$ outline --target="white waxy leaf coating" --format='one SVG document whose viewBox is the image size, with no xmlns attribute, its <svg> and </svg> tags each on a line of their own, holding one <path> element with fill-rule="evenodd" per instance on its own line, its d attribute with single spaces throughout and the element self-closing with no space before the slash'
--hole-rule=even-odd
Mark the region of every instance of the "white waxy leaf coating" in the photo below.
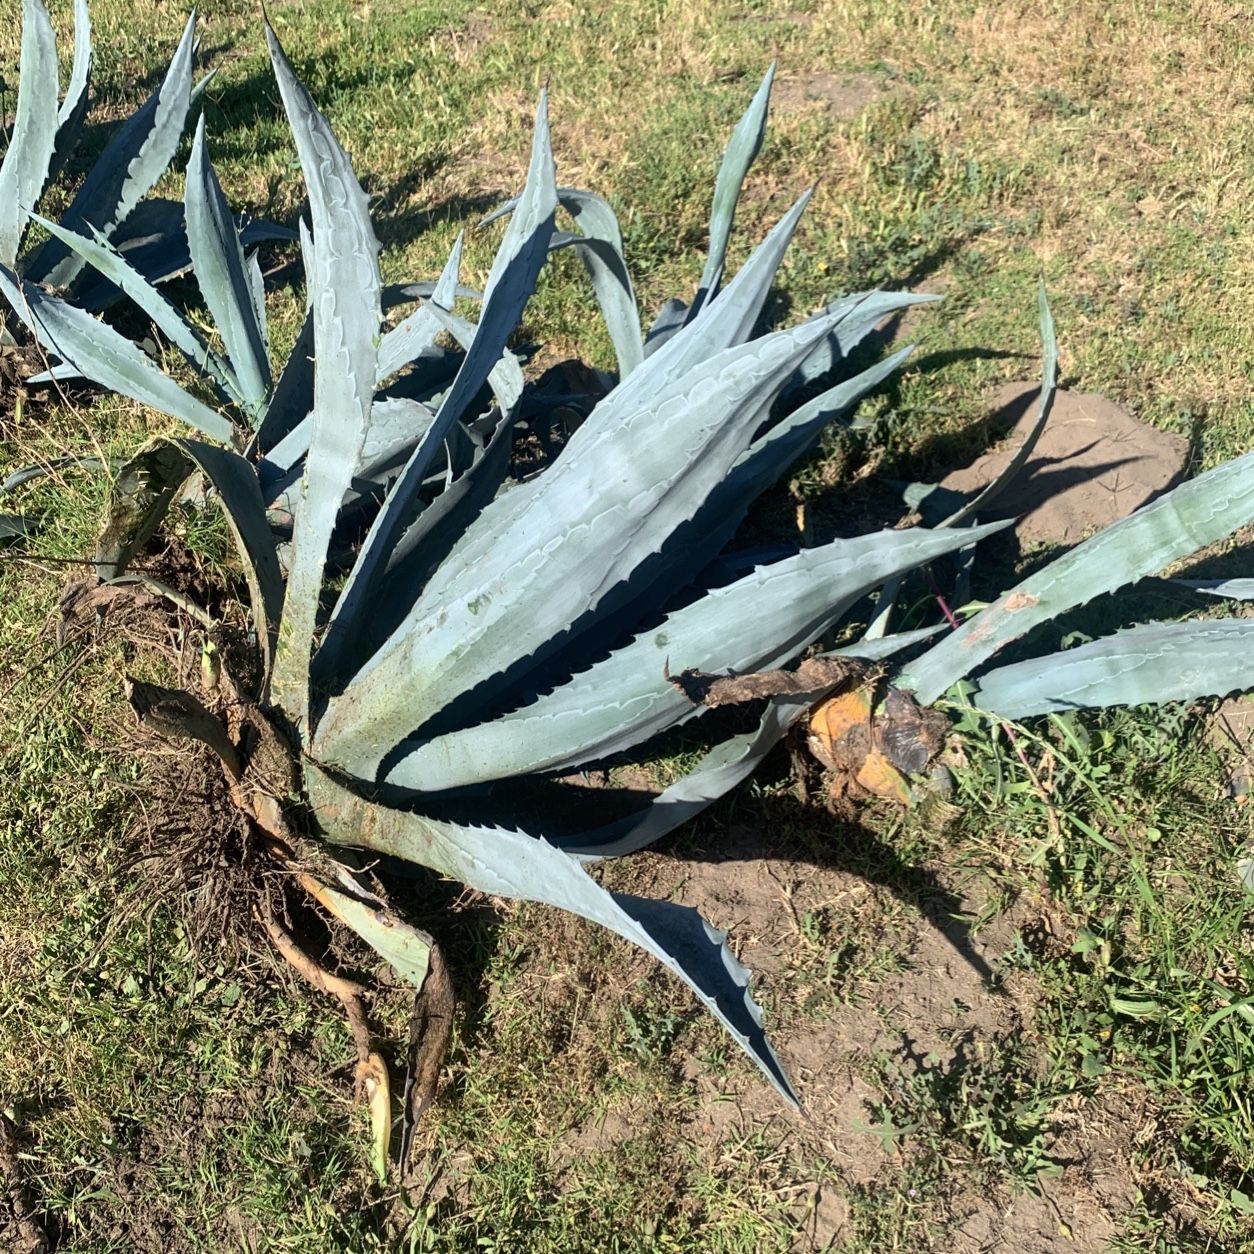
<svg viewBox="0 0 1254 1254">
<path fill-rule="evenodd" d="M 273 690 L 276 701 L 295 726 L 304 730 L 309 700 L 309 669 L 327 548 L 369 426 L 377 361 L 376 338 L 381 315 L 378 243 L 369 220 L 367 198 L 357 182 L 346 153 L 296 77 L 273 31 L 267 26 L 267 38 L 280 91 L 295 138 L 309 196 L 312 220 L 313 266 L 309 278 L 312 300 L 314 339 L 314 404 L 309 453 L 306 457 L 303 502 L 295 521 L 292 561 L 276 659 Z"/>
<path fill-rule="evenodd" d="M 16 117 L 9 144 L 0 167 L 0 263 L 13 268 L 29 213 L 42 193 L 55 147 L 58 118 L 58 66 L 54 35 L 48 13 L 41 0 L 23 0 L 23 22 Z"/>
</svg>

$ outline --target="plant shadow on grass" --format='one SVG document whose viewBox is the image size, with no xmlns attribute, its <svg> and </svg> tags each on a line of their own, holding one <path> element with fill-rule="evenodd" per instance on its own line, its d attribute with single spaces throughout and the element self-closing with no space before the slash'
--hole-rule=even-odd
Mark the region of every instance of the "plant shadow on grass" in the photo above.
<svg viewBox="0 0 1254 1254">
<path fill-rule="evenodd" d="M 497 207 L 508 198 L 507 194 L 476 194 L 448 196 L 431 203 L 412 205 L 412 199 L 425 183 L 448 164 L 448 158 L 439 159 L 431 157 L 404 177 L 377 191 L 371 178 L 362 178 L 362 186 L 372 198 L 371 216 L 376 233 L 384 249 L 402 249 L 440 223 L 460 223 L 472 217 L 476 220 Z"/>
</svg>

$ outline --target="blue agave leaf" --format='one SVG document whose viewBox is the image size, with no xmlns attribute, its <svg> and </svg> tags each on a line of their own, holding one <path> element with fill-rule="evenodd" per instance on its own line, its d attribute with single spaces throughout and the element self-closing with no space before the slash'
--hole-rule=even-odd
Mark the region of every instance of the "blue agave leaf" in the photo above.
<svg viewBox="0 0 1254 1254">
<path fill-rule="evenodd" d="M 816 349 L 801 367 L 786 392 L 805 386 L 827 374 L 844 360 L 882 320 L 911 307 L 941 300 L 939 295 L 874 290 L 852 294 L 838 299 L 814 316 L 821 317 L 836 313 L 844 315 L 836 322 L 832 335 Z"/>
<path fill-rule="evenodd" d="M 254 252 L 248 255 L 245 266 L 245 270 L 253 316 L 260 338 L 262 354 L 266 361 L 267 376 L 269 375 L 268 352 L 269 345 L 265 291 L 265 280 L 257 254 Z M 244 242 L 241 237 L 240 244 Z"/>
<path fill-rule="evenodd" d="M 360 665 L 362 641 L 374 635 L 356 616 L 343 616 L 343 608 L 353 602 L 342 598 L 332 614 L 314 666 L 315 675 L 338 674 L 344 668 L 346 656 L 350 651 Z M 513 412 L 524 389 L 524 378 L 518 360 L 507 349 L 488 375 L 504 423 Z M 442 447 L 447 455 L 448 444 L 457 436 L 466 434 L 459 423 L 441 428 L 434 419 L 415 442 L 406 466 L 422 461 L 432 470 Z M 394 544 L 386 570 L 376 578 L 376 594 L 371 600 L 371 620 L 379 621 L 379 598 L 385 595 L 383 586 L 396 564 L 409 557 L 427 532 L 415 524 L 410 525 Z M 424 308 L 435 324 L 447 331 L 469 350 L 473 344 L 477 329 L 472 324 L 452 314 L 433 301 Z M 456 472 L 452 457 L 447 457 L 449 478 Z M 410 604 L 419 585 L 411 585 L 409 591 Z M 396 588 L 397 580 L 391 576 L 391 587 Z M 421 507 L 414 502 L 415 513 Z"/>
<path fill-rule="evenodd" d="M 110 235 L 110 242 L 148 282 L 155 285 L 187 273 L 191 268 L 191 253 L 186 234 L 183 205 L 177 202 L 149 196 L 135 208 L 123 224 Z M 85 268 L 70 286 L 73 300 L 80 307 L 97 313 L 113 304 L 121 295 L 115 287 L 92 269 Z M 268 240 L 294 240 L 295 232 L 271 222 L 240 215 L 235 220 L 242 244 L 249 245 Z"/>
<path fill-rule="evenodd" d="M 1207 696 L 1218 697 L 1254 688 L 1254 620 L 1239 619 L 1143 624 L 1077 647 L 995 669 L 979 677 L 971 699 L 976 705 L 1000 717 L 1015 719 L 1082 708 L 1188 701 Z"/>
<path fill-rule="evenodd" d="M 807 549 L 783 561 L 761 567 L 731 585 L 709 591 L 553 691 L 515 712 L 420 743 L 406 752 L 386 773 L 387 782 L 403 788 L 431 791 L 536 771 L 560 770 L 603 758 L 636 745 L 696 713 L 685 696 L 665 678 L 666 668 L 747 673 L 783 666 L 838 620 L 855 602 L 888 579 L 1008 524 L 997 524 L 974 532 L 887 531 Z M 349 770 L 363 749 L 346 737 L 339 761 Z"/>
<path fill-rule="evenodd" d="M 631 412 L 632 407 L 653 404 L 666 387 L 688 382 L 693 371 L 718 353 L 741 343 L 751 334 L 769 290 L 769 285 L 809 198 L 809 193 L 803 196 L 744 265 L 731 284 L 707 308 L 704 316 L 670 341 L 641 368 L 619 384 L 594 411 L 579 439 L 586 440 L 591 431 L 605 427 L 613 439 L 621 439 L 620 415 Z M 452 568 L 477 560 L 485 550 L 494 546 L 496 534 L 509 532 L 515 513 L 523 507 L 524 497 L 515 496 L 488 510 L 476 534 L 469 534 L 452 555 Z M 849 311 L 839 302 L 830 313 L 811 320 L 828 328 L 825 335 L 815 335 L 815 343 L 823 343 L 835 333 L 830 329 L 844 320 Z M 765 420 L 769 399 L 739 417 L 752 419 L 750 429 Z M 608 456 L 628 461 L 633 457 L 630 444 L 624 444 L 620 451 Z"/>
<path fill-rule="evenodd" d="M 555 175 L 547 117 L 547 96 L 542 94 L 538 110 L 526 185 L 492 265 L 473 342 L 437 412 L 435 423 L 404 469 L 367 534 L 362 550 L 335 606 L 327 640 L 333 652 L 352 636 L 361 614 L 365 612 L 402 532 L 413 522 L 417 496 L 452 424 L 457 421 L 502 358 L 507 341 L 529 299 L 547 254 L 557 204 Z"/>
<path fill-rule="evenodd" d="M 58 127 L 54 149 L 45 186 L 61 171 L 80 136 L 89 101 L 89 89 L 92 54 L 90 17 L 86 0 L 75 0 L 75 41 L 70 81 L 58 115 Z"/>
<path fill-rule="evenodd" d="M 379 396 L 374 399 L 370 422 L 354 477 L 361 481 L 348 498 L 394 479 L 430 432 L 436 415 L 430 406 L 404 396 Z M 269 500 L 276 484 L 284 491 L 292 486 L 292 472 L 308 450 L 312 424 L 308 418 L 293 429 L 264 457 L 258 470 Z M 501 412 L 513 410 L 524 387 L 524 378 L 518 360 L 507 350 L 488 376 Z M 467 346 L 474 338 L 474 326 L 432 302 L 427 309 L 432 322 Z M 456 423 L 446 431 L 441 444 L 461 448 L 468 438 L 464 427 Z M 393 563 L 406 555 L 412 546 L 411 529 L 402 536 L 392 552 Z M 321 649 L 335 650 L 337 630 L 334 617 Z M 301 492 L 290 492 L 286 507 L 295 513 Z M 451 458 L 446 458 L 450 476 L 456 469 Z"/>
<path fill-rule="evenodd" d="M 439 281 L 420 280 L 422 281 L 393 284 L 384 284 L 382 298 L 384 309 L 391 309 L 397 305 L 418 300 L 429 300 L 436 297 L 437 290 L 441 290 L 441 285 Z M 481 303 L 483 294 L 481 291 L 458 282 L 452 293 L 454 297 Z M 437 302 L 447 308 L 452 306 L 450 301 L 441 299 Z"/>
<path fill-rule="evenodd" d="M 849 379 L 841 381 L 791 412 L 756 440 L 743 457 L 740 465 L 746 467 L 753 462 L 758 478 L 776 479 L 797 457 L 813 448 L 822 431 L 837 418 L 848 414 L 851 408 L 870 391 L 892 375 L 913 353 L 915 345 L 908 345 Z"/>
<path fill-rule="evenodd" d="M 749 107 L 738 123 L 727 145 L 717 178 L 711 214 L 709 254 L 688 317 L 689 322 L 699 314 L 703 305 L 717 293 L 726 260 L 726 253 L 738 200 L 747 172 L 760 151 L 765 134 L 770 93 L 775 71 L 774 63 L 769 68 Z"/>
<path fill-rule="evenodd" d="M 621 230 L 613 210 L 607 202 L 594 194 L 576 189 L 565 189 L 558 192 L 562 206 L 573 216 L 581 234 L 571 242 L 588 273 L 616 353 L 620 378 L 627 377 L 643 360 L 643 341 L 636 300 L 624 252 Z"/>
<path fill-rule="evenodd" d="M 341 689 L 349 676 L 382 644 L 403 618 L 421 589 L 478 515 L 494 497 L 509 473 L 514 427 L 506 420 L 501 421 L 482 453 L 469 468 L 428 505 L 402 537 L 403 551 L 395 552 L 376 597 L 372 599 L 370 616 L 359 621 L 351 638 L 344 637 L 341 650 L 324 643 L 315 656 L 312 673 L 315 685 L 330 691 Z"/>
<path fill-rule="evenodd" d="M 744 519 L 753 500 L 783 476 L 791 464 L 811 450 L 824 428 L 857 426 L 852 414 L 859 400 L 892 374 L 912 350 L 908 347 L 814 398 L 755 440 L 690 521 L 676 529 L 657 556 L 641 566 L 623 585 L 617 598 L 624 608 L 617 615 L 629 629 L 643 615 L 658 610 L 674 595 L 674 590 L 689 583 L 715 561 Z M 613 624 L 599 618 L 596 623 L 597 634 L 613 634 Z"/>
<path fill-rule="evenodd" d="M 1015 479 L 1025 465 L 1044 431 L 1053 403 L 1056 384 L 1058 352 L 1054 324 L 1043 281 L 1038 290 L 1038 302 L 1043 353 L 1043 374 L 1037 418 L 1018 450 L 998 475 L 971 500 L 940 524 L 944 526 L 956 526 L 975 516 L 994 502 Z"/>
<path fill-rule="evenodd" d="M 512 422 L 508 416 L 502 415 L 488 444 L 466 472 L 449 484 L 437 499 L 425 509 L 394 549 L 383 584 L 384 594 L 393 589 L 398 589 L 403 597 L 407 588 L 410 603 L 414 598 L 414 590 L 423 586 L 456 541 L 461 538 L 469 524 L 496 494 L 509 472 L 512 447 Z M 455 506 L 459 503 L 456 523 L 450 517 L 445 533 L 449 539 L 448 546 L 431 544 L 430 533 Z M 439 560 L 434 559 L 437 548 L 441 552 Z"/>
<path fill-rule="evenodd" d="M 302 877 L 302 883 L 328 912 L 351 929 L 392 966 L 394 970 L 416 989 L 423 988 L 430 965 L 430 952 L 434 944 L 433 937 L 409 924 L 395 914 L 356 877 L 341 868 L 336 885 Z"/>
<path fill-rule="evenodd" d="M 396 463 L 399 456 L 402 464 L 412 450 L 421 440 L 432 425 L 435 415 L 430 408 L 418 402 L 404 398 L 375 399 L 372 408 L 370 422 L 362 448 L 360 463 L 356 473 L 363 478 L 370 479 L 384 467 Z"/>
<path fill-rule="evenodd" d="M 55 381 L 60 382 L 84 377 L 76 368 L 64 363 L 60 363 L 52 366 L 48 369 L 26 377 L 26 383 L 34 385 L 47 384 Z"/>
<path fill-rule="evenodd" d="M 304 422 L 308 420 L 314 401 L 314 354 L 315 348 L 313 311 L 308 309 L 300 332 L 277 382 L 256 433 L 256 444 L 264 454 L 275 448 Z M 307 435 L 302 450 L 308 447 Z"/>
<path fill-rule="evenodd" d="M 341 508 L 345 510 L 356 504 L 379 500 L 388 486 L 400 472 L 434 420 L 434 412 L 427 406 L 407 398 L 375 398 L 371 419 L 359 462 Z M 291 481 L 289 489 L 277 496 L 268 484 L 263 494 L 271 507 L 298 514 L 303 502 L 302 483 Z M 285 483 L 294 479 L 290 471 L 284 478 Z M 304 423 L 293 436 L 306 429 Z"/>
<path fill-rule="evenodd" d="M 435 414 L 429 407 L 407 398 L 377 398 L 373 401 L 370 420 L 362 446 L 351 489 L 346 494 L 346 500 L 377 487 L 376 476 L 392 478 L 431 426 Z M 297 513 L 304 492 L 297 480 L 309 445 L 313 423 L 307 418 L 274 447 L 258 464 L 258 475 L 265 504 Z"/>
<path fill-rule="evenodd" d="M 209 376 L 219 389 L 238 403 L 242 401 L 241 387 L 231 370 L 164 296 L 141 275 L 99 234 L 93 239 L 81 236 L 35 214 L 32 218 L 41 224 L 53 238 L 63 243 L 105 277 L 141 309 L 179 350 L 193 367 Z M 103 380 L 95 380 L 107 386 Z"/>
<path fill-rule="evenodd" d="M 525 833 L 497 828 L 464 826 L 378 806 L 349 791 L 311 763 L 306 770 L 309 796 L 320 827 L 331 842 L 380 852 L 423 865 L 492 895 L 549 904 L 597 922 L 648 951 L 685 982 L 786 1099 L 795 1104 L 798 1099 L 763 1030 L 761 1012 L 748 993 L 748 973 L 725 945 L 726 934 L 715 930 L 690 908 L 611 893 L 599 886 L 571 856 Z"/>
<path fill-rule="evenodd" d="M 380 754 L 410 732 L 423 718 L 520 661 L 552 648 L 578 617 L 621 595 L 621 584 L 697 511 L 751 441 L 761 413 L 810 348 L 830 329 L 822 322 L 780 332 L 709 358 L 681 379 L 649 395 L 633 384 L 661 364 L 663 353 L 614 391 L 572 436 L 562 456 L 544 474 L 485 509 L 457 550 L 433 577 L 404 624 L 362 670 L 346 694 L 328 704 L 327 725 L 333 728 L 342 716 L 355 726 L 368 716 Z M 394 685 L 402 674 L 406 690 L 403 703 Z"/>
<path fill-rule="evenodd" d="M 516 407 L 525 386 L 524 376 L 517 358 L 509 350 L 502 350 L 500 357 L 488 373 L 487 381 L 492 390 L 497 405 L 504 414 L 512 413 Z M 477 326 L 452 313 L 433 300 L 425 307 L 435 323 L 454 338 L 470 354 L 478 332 Z"/>
<path fill-rule="evenodd" d="M 263 328 L 259 323 L 254 288 L 234 221 L 206 151 L 204 114 L 200 115 L 186 176 L 185 201 L 187 234 L 197 282 L 209 312 L 221 336 L 233 375 L 237 381 L 243 409 L 256 422 L 263 410 L 271 390 L 271 378 Z"/>
<path fill-rule="evenodd" d="M 672 338 L 657 355 L 657 363 L 666 362 L 669 377 L 674 378 L 701 360 L 725 348 L 749 341 L 760 318 L 773 281 L 798 224 L 813 194 L 813 188 L 803 194 L 749 258 L 730 284 L 706 302 L 698 316 L 690 315 L 686 326 Z M 817 315 L 834 327 L 838 324 L 825 315 Z"/>
<path fill-rule="evenodd" d="M 1018 476 L 1044 432 L 1053 404 L 1057 370 L 1057 345 L 1054 325 L 1043 281 L 1039 285 L 1038 302 L 1044 361 L 1042 382 L 1037 419 L 1013 457 L 996 477 L 972 498 L 966 501 L 936 525 L 947 527 L 966 525 L 997 499 Z M 900 585 L 897 580 L 883 588 L 877 607 L 876 617 L 868 630 L 868 635 L 877 636 L 888 630 Z M 957 575 L 954 586 L 954 604 L 960 604 L 969 599 L 970 580 L 976 549 L 971 545 L 956 557 Z M 936 485 L 911 485 L 911 489 L 929 488 L 928 496 L 939 503 L 945 490 Z M 924 517 L 928 522 L 928 509 L 924 505 Z"/>
<path fill-rule="evenodd" d="M 93 562 L 100 581 L 109 582 L 121 578 L 131 559 L 155 532 L 168 510 L 176 494 L 194 470 L 194 465 L 176 444 L 159 439 L 143 447 L 118 468 L 112 478 L 105 521 L 99 533 Z"/>
<path fill-rule="evenodd" d="M 557 188 L 559 203 L 575 220 L 581 233 L 556 232 L 550 246 L 551 250 L 570 247 L 576 251 L 588 273 L 616 353 L 620 378 L 630 373 L 643 359 L 642 335 L 634 292 L 626 262 L 621 231 L 612 207 L 603 199 L 590 192 L 573 188 Z M 484 219 L 482 225 L 513 211 L 518 200 L 510 200 Z"/>
<path fill-rule="evenodd" d="M 34 535 L 38 530 L 38 520 L 35 516 L 6 513 L 0 513 L 0 544 L 5 544 Z"/>
<path fill-rule="evenodd" d="M 646 335 L 643 352 L 645 357 L 652 355 L 683 327 L 687 318 L 688 308 L 686 303 L 676 298 L 670 298 L 662 306 Z"/>
<path fill-rule="evenodd" d="M 54 32 L 43 0 L 23 0 L 23 21 L 16 117 L 10 142 L 0 167 L 0 263 L 14 268 L 29 214 L 45 187 L 56 141 L 58 102 L 58 66 Z"/>
<path fill-rule="evenodd" d="M 108 464 L 95 455 L 70 455 L 51 459 L 46 462 L 28 465 L 10 473 L 0 484 L 0 496 L 7 494 L 30 482 L 34 481 L 66 468 L 79 468 L 97 471 L 106 469 Z"/>
<path fill-rule="evenodd" d="M 309 196 L 313 232 L 312 267 L 309 273 L 314 329 L 314 400 L 310 447 L 306 457 L 304 502 L 295 519 L 292 560 L 273 677 L 274 700 L 298 729 L 306 723 L 309 698 L 309 668 L 328 545 L 366 435 L 370 419 L 377 358 L 376 338 L 381 317 L 378 245 L 368 216 L 368 201 L 358 183 L 346 153 L 294 73 L 273 30 L 267 24 L 266 33 L 276 78 L 295 140 Z"/>
<path fill-rule="evenodd" d="M 179 387 L 163 373 L 135 345 L 87 313 L 53 297 L 35 285 L 21 282 L 12 272 L 0 266 L 0 291 L 47 351 L 54 353 L 77 371 L 105 387 L 183 421 L 223 444 L 231 443 L 234 431 L 230 422 Z"/>
<path fill-rule="evenodd" d="M 117 130 L 60 221 L 62 225 L 83 235 L 90 225 L 111 236 L 166 169 L 175 154 L 182 135 L 190 105 L 196 17 L 192 13 L 162 84 L 143 106 Z M 26 270 L 29 278 L 58 287 L 68 286 L 85 264 L 59 240 L 50 240 L 35 254 Z"/>
<path fill-rule="evenodd" d="M 921 704 L 932 704 L 951 686 L 975 671 L 1005 645 L 1062 613 L 1136 581 L 1254 522 L 1254 451 L 1223 464 L 1176 487 L 1033 573 L 907 666 L 897 685 L 912 691 Z"/>
<path fill-rule="evenodd" d="M 254 468 L 250 462 L 234 452 L 190 439 L 171 441 L 196 463 L 218 494 L 244 566 L 252 610 L 267 674 L 272 664 L 275 640 L 284 600 L 284 586 L 273 535 L 269 527 Z"/>
<path fill-rule="evenodd" d="M 396 372 L 415 360 L 420 354 L 434 345 L 443 327 L 424 302 L 417 309 L 384 335 L 379 348 L 378 381 L 381 385 Z M 457 293 L 464 234 L 460 231 L 429 301 L 451 311 Z"/>
<path fill-rule="evenodd" d="M 1195 591 L 1220 598 L 1242 600 L 1254 600 L 1254 579 L 1207 580 L 1173 579 L 1171 582 Z"/>
<path fill-rule="evenodd" d="M 733 736 L 716 745 L 689 771 L 650 802 L 644 810 L 596 830 L 552 841 L 556 846 L 587 861 L 621 856 L 643 849 L 691 819 L 747 779 L 801 716 L 833 690 L 835 685 L 809 692 L 771 698 L 756 730 Z M 935 634 L 939 628 L 929 628 L 848 646 L 824 656 L 858 657 L 869 662 L 886 658 Z"/>
</svg>

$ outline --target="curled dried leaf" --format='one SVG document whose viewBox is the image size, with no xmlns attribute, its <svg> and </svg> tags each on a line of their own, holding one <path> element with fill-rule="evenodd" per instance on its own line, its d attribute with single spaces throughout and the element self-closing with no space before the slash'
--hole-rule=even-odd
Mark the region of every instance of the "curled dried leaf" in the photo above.
<svg viewBox="0 0 1254 1254">
<path fill-rule="evenodd" d="M 720 676 L 689 668 L 673 676 L 667 664 L 664 668 L 664 677 L 694 704 L 713 708 L 782 695 L 820 694 L 837 686 L 844 687 L 864 683 L 879 672 L 874 666 L 858 658 L 828 656 L 805 659 L 795 669 L 770 671 L 753 674 Z"/>
<path fill-rule="evenodd" d="M 386 1065 L 380 1053 L 371 1052 L 368 1058 L 358 1064 L 356 1077 L 359 1088 L 366 1098 L 371 1124 L 371 1160 L 379 1182 L 384 1184 L 387 1178 L 388 1156 L 392 1124 L 390 1083 Z"/>
</svg>

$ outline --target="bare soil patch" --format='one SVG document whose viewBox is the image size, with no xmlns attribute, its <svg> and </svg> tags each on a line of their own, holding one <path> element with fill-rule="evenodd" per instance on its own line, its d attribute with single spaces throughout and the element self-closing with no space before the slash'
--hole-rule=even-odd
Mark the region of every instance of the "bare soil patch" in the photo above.
<svg viewBox="0 0 1254 1254">
<path fill-rule="evenodd" d="M 802 75 L 780 77 L 775 82 L 772 93 L 772 107 L 782 113 L 812 112 L 838 119 L 852 118 L 870 105 L 884 98 L 886 93 L 880 80 L 868 74 L 840 74 L 824 72 L 813 72 Z"/>
<path fill-rule="evenodd" d="M 726 857 L 682 862 L 662 854 L 641 855 L 633 866 L 631 890 L 660 895 L 696 908 L 716 926 L 731 929 L 731 944 L 755 976 L 752 992 L 768 1006 L 768 1030 L 802 1098 L 804 1115 L 789 1114 L 765 1084 L 729 1081 L 692 1060 L 683 1070 L 699 1097 L 688 1135 L 711 1145 L 769 1126 L 834 1165 L 834 1177 L 818 1182 L 807 1199 L 806 1239 L 797 1249 L 827 1250 L 854 1238 L 850 1207 L 859 1192 L 902 1191 L 920 1146 L 908 1135 L 896 1140 L 881 1135 L 886 1076 L 933 1094 L 956 1126 L 978 1116 L 1004 1057 L 1024 1055 L 1027 1079 L 1036 1067 L 1030 1047 L 1038 991 L 1006 959 L 1024 934 L 1038 933 L 1049 903 L 1022 900 L 973 934 L 967 922 L 984 906 L 982 889 L 962 886 L 943 868 L 932 869 L 935 898 L 884 904 L 891 891 L 847 870 L 787 856 L 749 856 L 755 837 L 733 828 L 722 842 Z M 946 1228 L 949 1254 L 994 1250 L 1040 1252 L 1105 1250 L 1136 1201 L 1134 1159 L 1139 1121 L 1124 1119 L 1096 1100 L 1067 1099 L 1050 1114 L 1045 1146 L 1057 1175 L 1042 1175 L 1031 1188 L 993 1182 L 975 1157 L 929 1203 Z M 867 979 L 847 997 L 799 1007 L 820 946 L 824 956 L 877 915 L 884 916 L 884 944 L 898 947 L 901 969 Z M 831 911 L 832 934 L 815 945 L 797 924 L 819 904 Z M 606 1133 L 590 1128 L 575 1137 L 598 1143 Z"/>
</svg>

